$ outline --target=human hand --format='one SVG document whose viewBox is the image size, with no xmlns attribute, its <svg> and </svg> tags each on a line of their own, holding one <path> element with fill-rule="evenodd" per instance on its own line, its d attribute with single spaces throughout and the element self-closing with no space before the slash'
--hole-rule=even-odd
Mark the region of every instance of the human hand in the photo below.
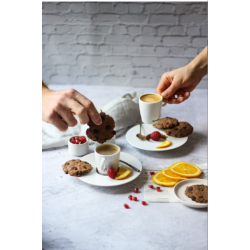
<svg viewBox="0 0 250 250">
<path fill-rule="evenodd" d="M 49 89 L 43 85 L 42 98 L 42 117 L 43 121 L 53 124 L 57 128 L 61 131 L 67 131 L 68 127 L 72 127 L 76 126 L 77 122 L 73 114 L 76 114 L 79 118 L 81 124 L 85 124 L 89 122 L 90 118 L 95 124 L 100 125 L 102 122 L 101 118 L 94 105 L 91 101 L 77 91 L 73 89 L 69 89 L 58 91 L 54 91 Z"/>
</svg>

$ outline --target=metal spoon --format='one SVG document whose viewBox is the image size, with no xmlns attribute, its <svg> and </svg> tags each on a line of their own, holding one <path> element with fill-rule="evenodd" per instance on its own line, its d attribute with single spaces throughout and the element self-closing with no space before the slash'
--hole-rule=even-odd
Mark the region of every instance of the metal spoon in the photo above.
<svg viewBox="0 0 250 250">
<path fill-rule="evenodd" d="M 139 139 L 144 140 L 145 138 L 145 137 L 141 132 L 141 128 L 142 122 L 140 122 L 140 132 L 136 135 Z"/>
</svg>

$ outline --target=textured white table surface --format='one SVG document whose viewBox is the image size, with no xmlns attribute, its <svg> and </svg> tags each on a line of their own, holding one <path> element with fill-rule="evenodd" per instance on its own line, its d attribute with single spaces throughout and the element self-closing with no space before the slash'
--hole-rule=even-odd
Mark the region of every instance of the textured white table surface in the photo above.
<svg viewBox="0 0 250 250">
<path fill-rule="evenodd" d="M 207 249 L 207 209 L 194 209 L 186 207 L 179 203 L 151 203 L 146 206 L 142 206 L 143 194 L 143 183 L 140 177 L 129 184 L 115 188 L 104 188 L 91 186 L 82 182 L 76 178 L 64 174 L 61 165 L 66 161 L 73 158 L 68 155 L 67 147 L 48 150 L 42 152 L 43 199 L 42 203 L 43 207 L 43 249 L 48 250 L 99 250 L 103 249 L 128 250 L 166 250 L 200 250 Z M 181 147 L 173 150 L 162 152 L 154 152 L 144 151 L 134 148 L 128 144 L 125 138 L 125 134 L 117 138 L 116 143 L 120 146 L 122 151 L 131 154 L 139 159 L 143 165 L 159 165 L 164 164 L 169 165 L 177 161 L 185 161 L 196 164 L 207 162 L 207 90 L 195 90 L 187 102 L 177 105 L 166 105 L 162 111 L 162 116 L 176 117 L 180 121 L 189 121 L 194 128 L 193 134 L 189 136 L 188 142 Z M 144 93 L 155 92 L 153 88 L 110 87 L 72 86 L 93 101 L 95 105 L 102 105 L 113 99 L 126 93 L 136 91 Z M 137 196 L 140 202 L 132 202 L 127 197 L 131 194 L 135 187 L 139 187 L 140 192 Z M 132 208 L 127 210 L 123 207 L 125 202 Z M 66 87 L 56 86 L 51 89 L 62 89 Z M 90 152 L 93 152 L 94 145 L 90 145 Z"/>
</svg>

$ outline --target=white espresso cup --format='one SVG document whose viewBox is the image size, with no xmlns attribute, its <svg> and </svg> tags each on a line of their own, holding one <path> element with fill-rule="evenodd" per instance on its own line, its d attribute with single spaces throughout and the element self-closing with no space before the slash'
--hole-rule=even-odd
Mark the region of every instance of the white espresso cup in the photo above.
<svg viewBox="0 0 250 250">
<path fill-rule="evenodd" d="M 153 93 L 148 93 L 150 94 L 144 94 L 139 97 L 139 105 L 141 118 L 143 123 L 146 124 L 152 124 L 157 123 L 161 116 L 161 112 L 162 106 L 163 106 L 167 105 L 164 103 L 162 104 L 163 97 L 161 95 Z M 143 101 L 142 99 L 146 100 L 146 96 L 149 96 L 148 101 Z M 155 96 L 156 101 L 152 98 L 150 98 L 150 96 L 153 97 Z M 148 102 L 151 101 L 153 102 Z"/>
<path fill-rule="evenodd" d="M 107 172 L 109 168 L 112 168 L 118 170 L 119 166 L 120 154 L 120 147 L 114 144 L 110 143 L 106 143 L 98 146 L 95 148 L 95 156 L 98 173 L 99 173 L 103 175 L 107 175 Z"/>
</svg>

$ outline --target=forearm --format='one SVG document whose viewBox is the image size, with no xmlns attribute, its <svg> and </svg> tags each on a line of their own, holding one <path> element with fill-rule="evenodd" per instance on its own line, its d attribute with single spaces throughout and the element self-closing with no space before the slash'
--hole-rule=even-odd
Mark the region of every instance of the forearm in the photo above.
<svg viewBox="0 0 250 250">
<path fill-rule="evenodd" d="M 205 47 L 201 53 L 188 64 L 188 66 L 192 71 L 194 74 L 198 75 L 202 78 L 207 74 L 208 70 L 208 47 Z"/>
<path fill-rule="evenodd" d="M 42 94 L 44 94 L 50 91 L 50 90 L 42 81 Z"/>
</svg>

